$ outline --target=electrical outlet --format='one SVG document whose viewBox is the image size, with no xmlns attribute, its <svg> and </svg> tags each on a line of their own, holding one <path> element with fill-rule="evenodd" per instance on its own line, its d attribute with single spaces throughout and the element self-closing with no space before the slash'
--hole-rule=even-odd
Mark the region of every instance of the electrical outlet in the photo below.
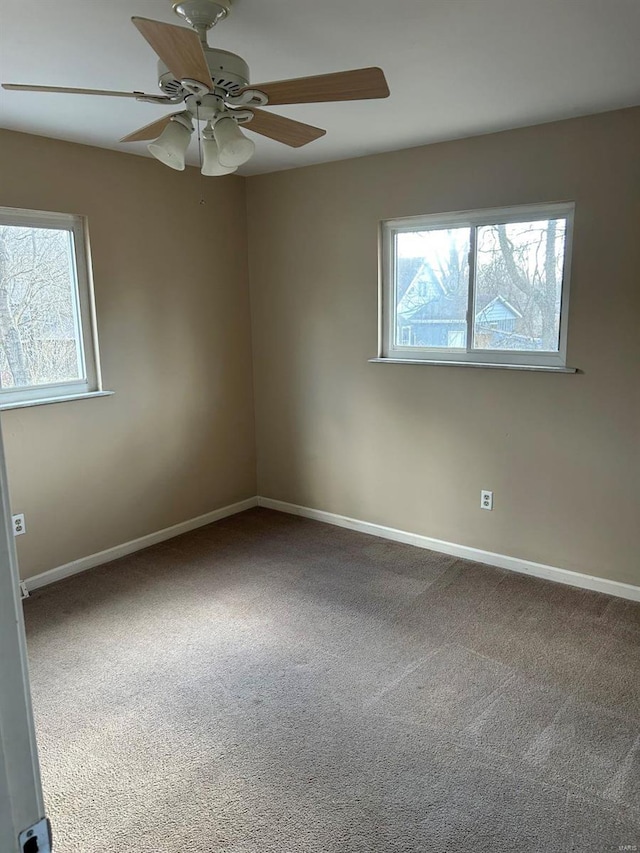
<svg viewBox="0 0 640 853">
<path fill-rule="evenodd" d="M 24 535 L 22 534 L 26 533 L 26 528 L 25 517 L 24 513 L 20 513 L 12 516 L 14 536 Z"/>
<path fill-rule="evenodd" d="M 488 490 L 481 490 L 481 501 L 480 505 L 481 509 L 488 510 L 493 510 L 493 492 Z"/>
</svg>

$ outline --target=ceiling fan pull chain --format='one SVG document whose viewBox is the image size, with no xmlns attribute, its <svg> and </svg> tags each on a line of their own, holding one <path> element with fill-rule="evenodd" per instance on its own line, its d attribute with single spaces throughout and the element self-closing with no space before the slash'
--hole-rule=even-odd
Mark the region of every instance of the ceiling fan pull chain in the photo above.
<svg viewBox="0 0 640 853">
<path fill-rule="evenodd" d="M 205 205 L 206 201 L 204 197 L 204 189 L 205 181 L 202 172 L 203 162 L 201 136 L 201 130 L 199 116 L 199 104 L 196 102 L 196 112 L 197 134 L 200 175 L 200 183 L 202 195 L 199 204 L 201 205 Z"/>
</svg>

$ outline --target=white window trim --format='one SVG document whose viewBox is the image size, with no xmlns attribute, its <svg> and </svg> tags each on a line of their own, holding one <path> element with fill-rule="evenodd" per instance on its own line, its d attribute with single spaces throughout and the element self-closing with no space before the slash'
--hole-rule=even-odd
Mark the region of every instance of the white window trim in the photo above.
<svg viewBox="0 0 640 853">
<path fill-rule="evenodd" d="M 576 372 L 566 364 L 569 299 L 575 202 L 561 202 L 424 215 L 382 221 L 380 229 L 379 344 L 377 358 L 370 361 L 395 361 L 399 362 L 507 367 L 558 369 L 564 372 Z M 557 353 L 546 353 L 538 351 L 506 351 L 473 349 L 471 345 L 472 330 L 471 315 L 474 305 L 475 230 L 473 230 L 470 260 L 467 324 L 468 335 L 467 348 L 452 349 L 399 346 L 395 344 L 395 293 L 394 246 L 396 234 L 424 229 L 455 227 L 468 227 L 473 229 L 477 226 L 523 222 L 535 219 L 557 218 L 566 218 L 565 249 L 560 314 L 559 349 Z"/>
<path fill-rule="evenodd" d="M 72 232 L 75 258 L 78 308 L 82 346 L 81 359 L 86 378 L 66 382 L 20 388 L 0 389 L 0 410 L 56 401 L 64 398 L 79 399 L 85 396 L 95 396 L 97 392 L 102 392 L 102 380 L 99 363 L 99 353 L 89 237 L 86 216 L 46 211 L 36 211 L 14 208 L 0 208 L 0 224 L 28 227 L 64 230 Z"/>
</svg>

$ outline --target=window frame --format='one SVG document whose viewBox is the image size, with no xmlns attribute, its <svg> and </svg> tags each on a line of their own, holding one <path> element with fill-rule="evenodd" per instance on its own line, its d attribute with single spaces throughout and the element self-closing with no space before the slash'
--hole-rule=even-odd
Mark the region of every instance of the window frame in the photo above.
<svg viewBox="0 0 640 853">
<path fill-rule="evenodd" d="M 0 225 L 66 231 L 72 234 L 73 254 L 75 265 L 76 338 L 80 343 L 80 361 L 84 378 L 43 385 L 34 385 L 21 388 L 0 388 L 0 410 L 49 402 L 61 401 L 66 398 L 77 399 L 90 395 L 102 393 L 102 379 L 100 369 L 95 305 L 87 219 L 81 215 L 16 208 L 0 207 Z"/>
<path fill-rule="evenodd" d="M 380 223 L 379 344 L 377 360 L 464 364 L 479 366 L 510 366 L 555 369 L 566 369 L 569 300 L 575 202 L 554 202 L 423 215 L 384 220 Z M 477 349 L 473 347 L 476 271 L 476 237 L 477 227 L 558 218 L 566 219 L 563 273 L 561 288 L 559 338 L 558 352 L 525 351 Z M 432 230 L 467 227 L 471 230 L 469 261 L 469 289 L 466 319 L 467 329 L 467 347 L 463 348 L 401 346 L 395 344 L 396 307 L 395 238 L 397 234 L 421 230 Z"/>
</svg>

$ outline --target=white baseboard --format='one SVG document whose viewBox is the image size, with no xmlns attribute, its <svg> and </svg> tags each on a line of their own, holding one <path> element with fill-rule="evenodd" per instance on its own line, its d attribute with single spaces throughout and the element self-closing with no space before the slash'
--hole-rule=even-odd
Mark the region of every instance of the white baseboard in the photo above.
<svg viewBox="0 0 640 853">
<path fill-rule="evenodd" d="M 331 524 L 375 536 L 524 574 L 635 601 L 640 601 L 640 586 L 628 584 L 478 549 L 324 511 L 263 497 L 253 497 L 247 499 L 92 555 L 74 561 L 29 578 L 24 581 L 29 592 L 62 579 L 114 560 L 230 516 L 258 506 Z"/>
<path fill-rule="evenodd" d="M 208 513 L 136 539 L 60 566 L 29 578 L 24 581 L 28 592 L 127 555 L 230 516 L 257 506 L 258 500 L 255 496 L 248 499 L 226 506 Z"/>
<path fill-rule="evenodd" d="M 469 560 L 544 579 L 640 602 L 640 586 L 619 582 L 509 556 L 486 551 L 348 517 L 259 496 L 257 502 L 259 506 L 290 514 L 296 515 L 364 533 Z"/>
</svg>

